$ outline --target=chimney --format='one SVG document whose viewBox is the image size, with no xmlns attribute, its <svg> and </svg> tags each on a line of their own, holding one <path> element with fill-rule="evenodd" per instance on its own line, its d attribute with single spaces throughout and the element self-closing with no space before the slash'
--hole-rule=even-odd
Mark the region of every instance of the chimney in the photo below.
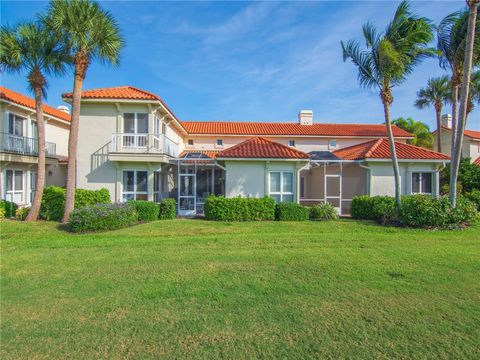
<svg viewBox="0 0 480 360">
<path fill-rule="evenodd" d="M 447 127 L 447 128 L 451 129 L 452 127 L 452 116 L 449 114 L 443 114 L 441 117 L 441 126 Z"/>
<path fill-rule="evenodd" d="M 57 110 L 64 112 L 68 114 L 70 114 L 70 111 L 68 107 L 63 105 L 61 105 L 57 107 Z"/>
<path fill-rule="evenodd" d="M 300 110 L 298 117 L 300 126 L 301 125 L 313 125 L 313 111 L 311 110 Z"/>
</svg>

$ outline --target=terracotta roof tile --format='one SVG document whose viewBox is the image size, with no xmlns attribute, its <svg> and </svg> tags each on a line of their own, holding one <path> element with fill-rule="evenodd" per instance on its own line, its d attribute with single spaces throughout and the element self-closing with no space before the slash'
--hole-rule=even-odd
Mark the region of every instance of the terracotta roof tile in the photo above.
<svg viewBox="0 0 480 360">
<path fill-rule="evenodd" d="M 480 166 L 480 156 L 472 163 L 475 165 Z"/>
<path fill-rule="evenodd" d="M 122 86 L 118 87 L 102 88 L 97 89 L 85 90 L 82 91 L 82 98 L 89 99 L 124 99 L 147 100 L 155 100 L 160 101 L 161 99 L 156 95 L 147 91 L 143 90 L 130 86 Z M 63 97 L 68 98 L 72 98 L 72 93 L 70 92 L 62 95 Z"/>
<path fill-rule="evenodd" d="M 277 123 L 255 122 L 206 122 L 182 121 L 181 123 L 189 134 L 200 134 L 246 135 L 263 136 L 275 135 L 310 136 L 342 136 L 365 137 L 371 137 L 386 136 L 386 126 L 373 124 L 331 124 L 321 123 L 310 125 L 301 125 L 298 123 Z M 412 138 L 412 134 L 395 126 L 393 128 L 394 136 Z"/>
<path fill-rule="evenodd" d="M 215 159 L 219 151 L 211 150 L 184 150 L 179 156 L 181 159 L 189 154 L 195 153 L 199 153 L 203 155 L 207 156 L 212 159 Z"/>
<path fill-rule="evenodd" d="M 380 159 L 390 159 L 390 152 L 389 141 L 382 137 L 381 139 L 373 140 L 334 151 L 333 154 L 342 159 L 347 160 Z M 423 148 L 399 142 L 395 142 L 395 147 L 398 159 L 407 160 L 448 160 L 451 158 L 444 154 Z"/>
<path fill-rule="evenodd" d="M 464 130 L 464 135 L 465 135 L 474 139 L 476 139 L 480 140 L 480 131 L 468 130 Z M 451 131 L 452 129 L 448 127 L 444 126 L 442 126 L 443 131 L 444 130 Z M 436 130 L 432 132 L 435 134 L 436 132 Z"/>
<path fill-rule="evenodd" d="M 34 99 L 26 96 L 4 87 L 0 85 L 0 98 L 34 110 L 36 109 L 35 103 Z M 52 116 L 65 121 L 70 121 L 70 114 L 67 113 L 54 108 L 49 105 L 43 104 L 43 110 L 45 114 Z"/>
<path fill-rule="evenodd" d="M 220 152 L 217 154 L 217 158 L 251 158 L 274 159 L 308 159 L 310 155 L 295 149 L 276 142 L 271 141 L 261 137 L 254 137 Z"/>
</svg>

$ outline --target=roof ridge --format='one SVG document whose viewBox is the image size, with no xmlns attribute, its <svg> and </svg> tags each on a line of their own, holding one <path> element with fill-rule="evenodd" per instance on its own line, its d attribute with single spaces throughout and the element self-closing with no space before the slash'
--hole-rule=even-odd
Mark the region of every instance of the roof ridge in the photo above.
<svg viewBox="0 0 480 360">
<path fill-rule="evenodd" d="M 307 125 L 302 125 L 297 122 L 289 121 L 281 122 L 283 121 L 272 121 L 274 122 L 266 121 L 241 121 L 230 120 L 226 121 L 218 120 L 180 120 L 181 123 L 204 123 L 227 124 L 271 124 L 294 125 L 305 126 Z M 341 123 L 319 122 L 312 124 L 315 125 L 321 125 L 344 126 L 353 126 L 351 125 L 360 126 L 368 126 L 383 127 L 387 126 L 384 124 L 359 123 Z M 391 126 L 402 129 L 396 125 Z M 311 124 L 307 126 L 312 126 Z"/>
<path fill-rule="evenodd" d="M 423 147 L 410 144 L 406 143 L 400 143 L 396 141 L 395 140 L 395 144 L 400 144 L 402 146 L 418 148 L 424 151 L 429 152 L 435 154 L 440 154 L 444 155 L 446 154 L 429 149 Z"/>
<path fill-rule="evenodd" d="M 375 142 L 369 149 L 365 154 L 365 158 L 366 158 L 372 155 L 373 152 L 377 149 L 380 144 L 382 144 L 385 139 L 386 138 L 380 138 L 375 141 Z M 395 145 L 395 140 L 394 143 Z"/>
<path fill-rule="evenodd" d="M 157 95 L 153 93 L 146 90 L 140 89 L 136 87 L 129 85 L 128 85 L 124 87 L 128 88 L 138 91 L 142 93 L 156 97 L 158 99 L 160 99 L 161 98 Z"/>
<path fill-rule="evenodd" d="M 242 146 L 245 145 L 247 143 L 251 142 L 260 138 L 261 137 L 254 137 L 250 138 L 241 142 L 226 149 L 221 150 L 219 153 L 220 154 L 228 150 L 228 151 L 233 150 L 240 146 L 241 144 Z"/>
</svg>

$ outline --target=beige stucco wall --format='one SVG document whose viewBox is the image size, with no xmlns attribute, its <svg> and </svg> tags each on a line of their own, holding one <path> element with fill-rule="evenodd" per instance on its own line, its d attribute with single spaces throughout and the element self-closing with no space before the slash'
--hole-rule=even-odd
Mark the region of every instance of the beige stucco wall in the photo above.
<svg viewBox="0 0 480 360">
<path fill-rule="evenodd" d="M 462 149 L 462 157 L 470 157 L 473 161 L 480 156 L 480 140 L 475 140 L 468 137 L 464 137 L 464 141 Z M 442 153 L 449 155 L 451 154 L 451 131 L 443 129 L 441 135 L 441 139 Z M 437 137 L 435 134 L 434 141 L 434 149 L 437 150 Z"/>
</svg>

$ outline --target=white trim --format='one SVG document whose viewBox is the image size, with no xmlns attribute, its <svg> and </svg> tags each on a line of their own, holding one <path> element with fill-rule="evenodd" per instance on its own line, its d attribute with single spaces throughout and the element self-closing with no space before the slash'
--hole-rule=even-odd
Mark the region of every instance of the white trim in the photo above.
<svg viewBox="0 0 480 360">
<path fill-rule="evenodd" d="M 427 195 L 434 196 L 436 192 L 434 188 L 435 184 L 435 178 L 434 180 L 435 174 L 438 172 L 435 170 L 420 170 L 418 171 L 409 171 L 410 175 L 409 177 L 410 179 L 410 193 L 413 194 Z M 422 192 L 422 186 L 423 174 L 424 174 L 427 173 L 431 174 L 431 179 L 430 184 L 431 188 L 431 192 Z M 414 192 L 413 189 L 413 174 L 419 174 L 419 192 Z"/>
<path fill-rule="evenodd" d="M 221 137 L 263 137 L 268 138 L 272 137 L 277 138 L 290 138 L 294 137 L 303 138 L 324 138 L 328 139 L 332 137 L 332 135 L 313 135 L 291 134 L 235 134 L 213 133 L 192 133 L 186 132 L 190 136 L 213 137 L 223 136 Z M 385 136 L 363 136 L 341 135 L 335 135 L 335 138 L 348 139 L 368 139 L 364 142 L 371 140 L 382 138 Z M 409 140 L 414 139 L 414 137 L 395 137 L 396 140 Z"/>
</svg>

